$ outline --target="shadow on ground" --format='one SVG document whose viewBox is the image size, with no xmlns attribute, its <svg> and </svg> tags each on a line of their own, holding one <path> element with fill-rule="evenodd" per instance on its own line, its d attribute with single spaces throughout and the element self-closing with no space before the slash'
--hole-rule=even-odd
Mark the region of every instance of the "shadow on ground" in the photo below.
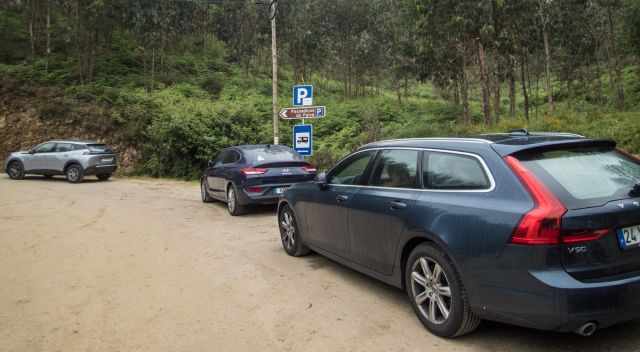
<svg viewBox="0 0 640 352">
<path fill-rule="evenodd" d="M 598 331 L 592 337 L 584 337 L 571 333 L 561 333 L 542 331 L 503 324 L 495 322 L 484 321 L 475 333 L 447 341 L 472 350 L 489 351 L 640 351 L 640 321 L 631 322 L 618 325 Z M 394 305 L 400 310 L 406 312 L 408 319 L 414 319 L 416 324 L 421 324 L 415 316 L 404 291 L 385 284 L 341 265 L 317 254 L 313 254 L 305 258 L 310 270 L 328 270 L 338 278 L 345 281 L 367 293 L 375 295 Z M 425 334 L 430 333 L 425 330 Z"/>
<path fill-rule="evenodd" d="M 68 182 L 64 176 L 55 176 L 51 177 L 39 176 L 26 176 L 21 180 L 16 180 L 15 182 L 27 181 L 38 182 L 36 181 L 43 182 L 56 183 L 61 182 L 66 183 Z M 91 176 L 87 176 L 83 179 L 82 183 L 91 183 L 106 182 L 110 181 L 101 181 Z"/>
</svg>

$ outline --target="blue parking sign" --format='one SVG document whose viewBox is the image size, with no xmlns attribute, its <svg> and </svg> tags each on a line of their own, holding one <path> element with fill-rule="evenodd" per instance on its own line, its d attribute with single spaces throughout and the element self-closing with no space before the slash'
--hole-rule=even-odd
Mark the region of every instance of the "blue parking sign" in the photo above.
<svg viewBox="0 0 640 352">
<path fill-rule="evenodd" d="M 298 85 L 293 87 L 293 106 L 309 106 L 313 105 L 313 85 Z"/>
<path fill-rule="evenodd" d="M 293 144 L 294 150 L 303 156 L 309 156 L 313 155 L 313 129 L 312 125 L 306 124 L 302 124 L 300 125 L 295 125 L 293 129 Z"/>
</svg>

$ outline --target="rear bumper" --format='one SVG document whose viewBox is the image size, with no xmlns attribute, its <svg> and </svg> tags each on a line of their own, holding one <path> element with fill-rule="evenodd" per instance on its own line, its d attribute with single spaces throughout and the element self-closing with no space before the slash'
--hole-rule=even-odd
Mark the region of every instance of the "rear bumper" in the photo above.
<svg viewBox="0 0 640 352">
<path fill-rule="evenodd" d="M 640 276 L 622 280 L 592 283 L 578 281 L 561 268 L 530 272 L 521 274 L 521 278 L 513 282 L 509 287 L 483 286 L 481 290 L 486 304 L 474 308 L 483 318 L 536 329 L 566 332 L 573 331 L 587 322 L 596 322 L 599 328 L 605 328 L 620 323 L 640 318 Z"/>
<path fill-rule="evenodd" d="M 554 330 L 563 331 L 573 331 L 587 322 L 596 322 L 599 328 L 605 328 L 620 323 L 640 318 L 640 276 L 621 280 L 593 283 L 586 283 L 576 280 L 563 270 L 555 271 L 531 272 L 532 277 L 548 287 L 549 293 L 555 296 L 557 310 L 543 321 L 544 325 L 555 326 Z"/>
<path fill-rule="evenodd" d="M 283 194 L 275 194 L 274 191 L 277 188 L 289 188 L 292 184 L 274 184 L 272 185 L 259 185 L 256 187 L 262 187 L 265 191 L 261 193 L 256 193 L 248 192 L 244 187 L 239 194 L 240 194 L 239 199 L 240 204 L 245 205 L 256 205 L 277 204 L 281 198 Z"/>
<path fill-rule="evenodd" d="M 87 175 L 108 174 L 114 174 L 117 169 L 117 165 L 97 165 L 95 166 L 91 166 L 85 169 L 84 174 Z"/>
</svg>

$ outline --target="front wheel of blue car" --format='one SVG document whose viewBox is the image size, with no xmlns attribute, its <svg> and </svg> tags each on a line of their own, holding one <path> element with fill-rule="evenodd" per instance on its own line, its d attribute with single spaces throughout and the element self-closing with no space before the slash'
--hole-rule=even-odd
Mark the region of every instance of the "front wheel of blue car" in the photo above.
<svg viewBox="0 0 640 352">
<path fill-rule="evenodd" d="M 464 286 L 459 275 L 450 260 L 440 249 L 424 242 L 413 250 L 407 261 L 405 272 L 405 286 L 415 312 L 422 323 L 431 333 L 443 337 L 455 337 L 467 334 L 475 330 L 480 323 L 480 319 L 472 312 Z"/>
<path fill-rule="evenodd" d="M 299 230 L 295 216 L 289 205 L 285 204 L 282 207 L 278 215 L 278 221 L 281 237 L 282 244 L 285 251 L 288 254 L 295 257 L 304 256 L 310 253 L 310 251 L 308 247 L 304 245 Z"/>
</svg>

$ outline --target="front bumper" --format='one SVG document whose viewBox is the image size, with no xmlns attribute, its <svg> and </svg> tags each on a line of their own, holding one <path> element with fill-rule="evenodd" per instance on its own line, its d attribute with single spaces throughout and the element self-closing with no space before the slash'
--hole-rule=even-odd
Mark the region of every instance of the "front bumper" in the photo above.
<svg viewBox="0 0 640 352">
<path fill-rule="evenodd" d="M 114 174 L 117 169 L 117 165 L 113 164 L 115 165 L 97 165 L 91 166 L 85 169 L 84 174 L 87 175 L 109 174 Z"/>
</svg>

